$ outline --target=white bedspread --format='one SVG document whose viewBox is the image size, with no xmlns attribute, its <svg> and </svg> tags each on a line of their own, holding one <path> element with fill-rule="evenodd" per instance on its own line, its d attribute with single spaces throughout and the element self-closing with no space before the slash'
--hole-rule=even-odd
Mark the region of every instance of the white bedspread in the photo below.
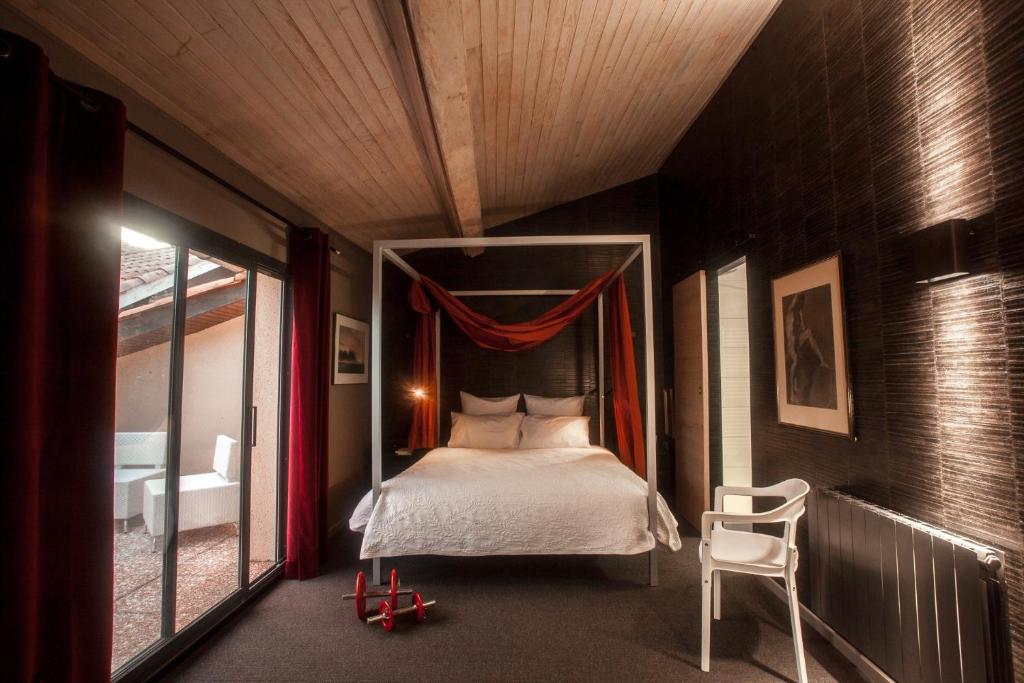
<svg viewBox="0 0 1024 683">
<path fill-rule="evenodd" d="M 372 512 L 371 492 L 362 499 L 349 521 L 353 531 L 364 531 L 361 558 L 427 554 L 456 556 L 550 554 L 636 554 L 653 549 L 655 542 L 648 528 L 647 484 L 606 449 L 591 446 L 587 448 L 492 450 L 457 448 L 436 448 L 399 475 L 382 483 L 381 496 Z M 681 547 L 675 519 L 659 494 L 657 539 L 675 551 Z"/>
</svg>

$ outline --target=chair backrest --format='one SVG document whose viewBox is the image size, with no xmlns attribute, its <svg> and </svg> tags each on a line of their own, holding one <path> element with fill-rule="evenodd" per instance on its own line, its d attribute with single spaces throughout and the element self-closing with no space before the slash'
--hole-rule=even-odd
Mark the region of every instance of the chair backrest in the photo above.
<svg viewBox="0 0 1024 683">
<path fill-rule="evenodd" d="M 115 440 L 114 463 L 116 467 L 125 467 L 129 466 L 163 468 L 166 458 L 167 432 L 115 432 Z"/>
<path fill-rule="evenodd" d="M 792 544 L 793 535 L 792 530 L 799 518 L 804 514 L 806 498 L 810 491 L 810 487 L 808 483 L 800 479 L 789 479 L 774 485 L 762 488 L 759 492 L 759 497 L 780 497 L 785 498 L 786 502 L 766 513 L 764 522 L 786 522 L 786 531 L 785 536 L 787 544 Z"/>
<path fill-rule="evenodd" d="M 221 434 L 217 436 L 213 461 L 213 469 L 229 482 L 238 481 L 240 474 L 240 455 L 239 442 L 232 438 Z"/>
</svg>

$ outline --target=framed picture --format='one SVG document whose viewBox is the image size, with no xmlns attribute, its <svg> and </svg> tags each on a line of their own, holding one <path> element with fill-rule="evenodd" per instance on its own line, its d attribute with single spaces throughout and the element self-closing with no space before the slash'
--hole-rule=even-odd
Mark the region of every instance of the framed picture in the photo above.
<svg viewBox="0 0 1024 683">
<path fill-rule="evenodd" d="M 340 314 L 334 314 L 333 370 L 333 384 L 356 384 L 368 382 L 368 372 L 369 326 L 365 323 Z"/>
<path fill-rule="evenodd" d="M 849 387 L 840 255 L 836 253 L 821 260 L 774 279 L 772 283 L 776 385 L 779 423 L 852 437 L 852 404 Z"/>
</svg>

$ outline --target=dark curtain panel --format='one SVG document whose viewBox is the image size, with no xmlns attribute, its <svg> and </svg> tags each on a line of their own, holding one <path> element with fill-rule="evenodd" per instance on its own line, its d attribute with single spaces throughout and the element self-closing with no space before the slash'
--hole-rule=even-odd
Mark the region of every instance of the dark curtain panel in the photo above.
<svg viewBox="0 0 1024 683">
<path fill-rule="evenodd" d="M 7 316 L 0 357 L 7 404 L 0 433 L 0 528 L 5 550 L 0 667 L 4 680 L 100 680 L 110 676 L 113 586 L 112 476 L 122 182 L 125 111 L 119 100 L 57 80 L 48 70 L 48 60 L 37 45 L 0 30 L 0 218 L 4 239 L 1 295 Z"/>
<path fill-rule="evenodd" d="M 318 229 L 292 229 L 289 239 L 290 265 L 292 274 L 293 320 L 287 533 L 285 573 L 287 578 L 307 579 L 319 575 L 321 552 L 326 545 L 327 519 L 327 473 L 329 387 L 332 374 L 332 322 L 330 314 L 330 269 L 328 236 Z"/>
</svg>

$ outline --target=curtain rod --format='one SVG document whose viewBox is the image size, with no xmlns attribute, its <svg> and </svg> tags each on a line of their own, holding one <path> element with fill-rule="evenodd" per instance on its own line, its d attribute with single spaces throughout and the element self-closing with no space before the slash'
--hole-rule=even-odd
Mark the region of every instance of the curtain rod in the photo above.
<svg viewBox="0 0 1024 683">
<path fill-rule="evenodd" d="M 284 225 L 284 232 L 295 226 L 287 218 L 234 185 L 209 170 L 191 158 L 128 119 L 126 126 L 128 130 L 228 190 L 232 193 L 252 204 Z M 93 89 L 73 83 L 58 76 L 51 71 L 49 75 L 50 82 L 78 96 L 82 101 L 82 105 L 94 112 L 99 106 L 93 93 Z M 0 58 L 6 58 L 11 53 L 10 44 L 3 40 L 0 44 Z"/>
<path fill-rule="evenodd" d="M 275 227 L 287 235 L 290 228 L 296 227 L 293 223 L 281 214 L 238 187 L 209 170 L 191 158 L 128 119 L 126 123 L 127 130 L 138 136 L 158 148 L 262 211 L 284 225 Z M 54 84 L 78 96 L 82 101 L 82 105 L 91 111 L 95 111 L 99 107 L 90 88 L 73 83 L 58 76 L 51 71 L 48 79 Z M 10 44 L 5 40 L 0 42 L 0 58 L 7 58 L 12 52 Z M 337 255 L 341 255 L 341 251 L 329 243 L 329 249 Z"/>
<path fill-rule="evenodd" d="M 128 120 L 127 124 L 128 130 L 185 164 L 205 177 L 215 182 L 237 196 L 248 202 L 284 225 L 280 230 L 287 235 L 290 229 L 297 227 L 288 219 L 251 195 L 211 171 L 170 145 L 150 133 L 136 124 Z M 328 243 L 330 251 L 337 255 L 342 255 L 341 251 L 331 243 L 328 237 Z"/>
<path fill-rule="evenodd" d="M 288 228 L 295 227 L 293 223 L 279 213 L 241 189 L 206 168 L 200 164 L 131 121 L 127 121 L 127 129 L 136 135 L 182 162 L 205 177 L 215 182 L 237 196 L 252 204 L 284 225 L 283 231 L 287 232 Z"/>
</svg>

